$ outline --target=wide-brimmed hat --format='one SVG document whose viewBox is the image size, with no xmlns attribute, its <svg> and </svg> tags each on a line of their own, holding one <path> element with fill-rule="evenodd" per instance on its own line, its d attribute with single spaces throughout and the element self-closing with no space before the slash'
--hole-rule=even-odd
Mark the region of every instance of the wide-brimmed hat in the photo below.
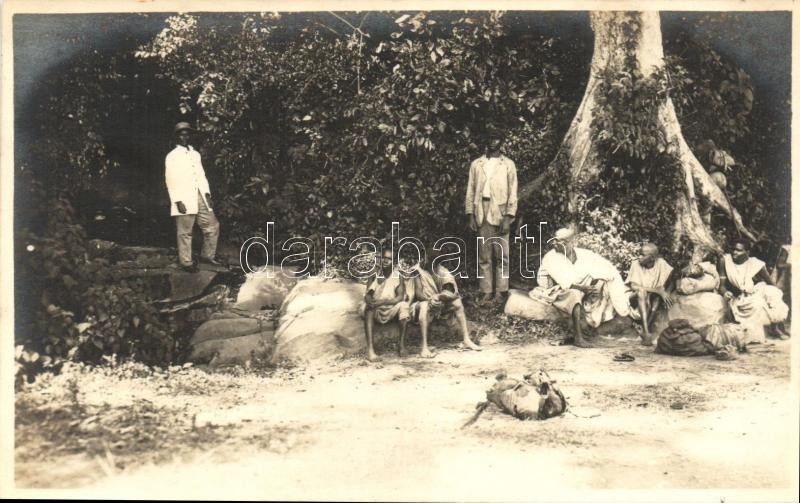
<svg viewBox="0 0 800 503">
<path fill-rule="evenodd" d="M 174 129 L 174 133 L 176 134 L 181 131 L 186 130 L 193 131 L 194 129 L 189 122 L 179 122 L 175 125 Z"/>
</svg>

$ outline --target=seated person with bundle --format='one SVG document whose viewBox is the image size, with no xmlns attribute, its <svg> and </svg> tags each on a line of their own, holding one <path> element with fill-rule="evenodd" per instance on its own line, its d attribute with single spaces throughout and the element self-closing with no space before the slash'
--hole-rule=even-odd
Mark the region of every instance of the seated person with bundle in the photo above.
<svg viewBox="0 0 800 503">
<path fill-rule="evenodd" d="M 531 296 L 554 307 L 570 317 L 574 335 L 574 344 L 579 347 L 593 347 L 584 335 L 584 324 L 594 328 L 616 316 L 630 316 L 629 301 L 624 282 L 615 266 L 605 258 L 591 250 L 575 247 L 575 232 L 569 228 L 562 228 L 557 231 L 550 250 L 544 255 L 539 272 L 539 285 L 532 291 Z"/>
</svg>

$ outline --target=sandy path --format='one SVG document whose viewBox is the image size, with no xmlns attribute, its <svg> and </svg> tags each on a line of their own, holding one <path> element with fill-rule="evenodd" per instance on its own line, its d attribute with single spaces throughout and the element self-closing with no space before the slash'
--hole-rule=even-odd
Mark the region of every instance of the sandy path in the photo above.
<svg viewBox="0 0 800 503">
<path fill-rule="evenodd" d="M 789 393 L 789 343 L 780 342 L 731 362 L 719 362 L 709 358 L 670 358 L 634 346 L 635 363 L 613 363 L 614 349 L 585 350 L 536 344 L 522 346 L 494 345 L 479 353 L 444 349 L 433 359 L 386 357 L 380 365 L 365 365 L 358 360 L 344 360 L 324 372 L 307 369 L 290 381 L 267 378 L 249 381 L 235 390 L 192 398 L 198 423 L 235 425 L 235 437 L 209 450 L 199 445 L 195 456 L 166 464 L 127 468 L 120 474 L 95 480 L 92 490 L 123 490 L 126 497 L 146 495 L 187 498 L 242 497 L 277 499 L 337 499 L 530 500 L 542 491 L 564 489 L 736 488 L 784 488 L 792 482 L 787 461 L 794 454 Z M 501 367 L 516 376 L 543 366 L 558 380 L 574 412 L 546 422 L 521 422 L 490 409 L 470 429 L 460 429 Z"/>
</svg>

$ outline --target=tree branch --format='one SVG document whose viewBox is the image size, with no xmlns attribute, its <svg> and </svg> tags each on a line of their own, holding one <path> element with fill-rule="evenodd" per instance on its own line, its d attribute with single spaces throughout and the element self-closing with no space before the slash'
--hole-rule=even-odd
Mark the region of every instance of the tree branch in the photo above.
<svg viewBox="0 0 800 503">
<path fill-rule="evenodd" d="M 361 29 L 363 25 L 370 13 L 371 12 L 367 12 L 362 18 L 358 28 Z"/>
<path fill-rule="evenodd" d="M 316 24 L 330 31 L 336 35 L 336 36 L 343 37 L 343 35 L 338 32 L 334 29 L 322 23 L 317 21 Z"/>
<path fill-rule="evenodd" d="M 330 14 L 344 23 L 356 32 L 368 38 L 370 38 L 369 34 L 361 30 L 361 28 L 355 26 L 344 18 L 332 11 L 328 11 L 329 15 Z M 362 21 L 363 24 L 363 18 Z"/>
</svg>

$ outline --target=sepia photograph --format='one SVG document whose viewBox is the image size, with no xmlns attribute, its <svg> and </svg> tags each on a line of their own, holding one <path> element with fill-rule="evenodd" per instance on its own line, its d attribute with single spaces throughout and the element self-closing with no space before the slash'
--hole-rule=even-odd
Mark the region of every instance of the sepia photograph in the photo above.
<svg viewBox="0 0 800 503">
<path fill-rule="evenodd" d="M 2 84 L 0 434 L 0 497 L 357 501 L 607 501 L 798 502 L 799 409 L 798 338 L 792 323 L 793 197 L 793 1 L 422 3 L 135 1 L 115 3 L 10 0 L 2 5 Z"/>
</svg>

